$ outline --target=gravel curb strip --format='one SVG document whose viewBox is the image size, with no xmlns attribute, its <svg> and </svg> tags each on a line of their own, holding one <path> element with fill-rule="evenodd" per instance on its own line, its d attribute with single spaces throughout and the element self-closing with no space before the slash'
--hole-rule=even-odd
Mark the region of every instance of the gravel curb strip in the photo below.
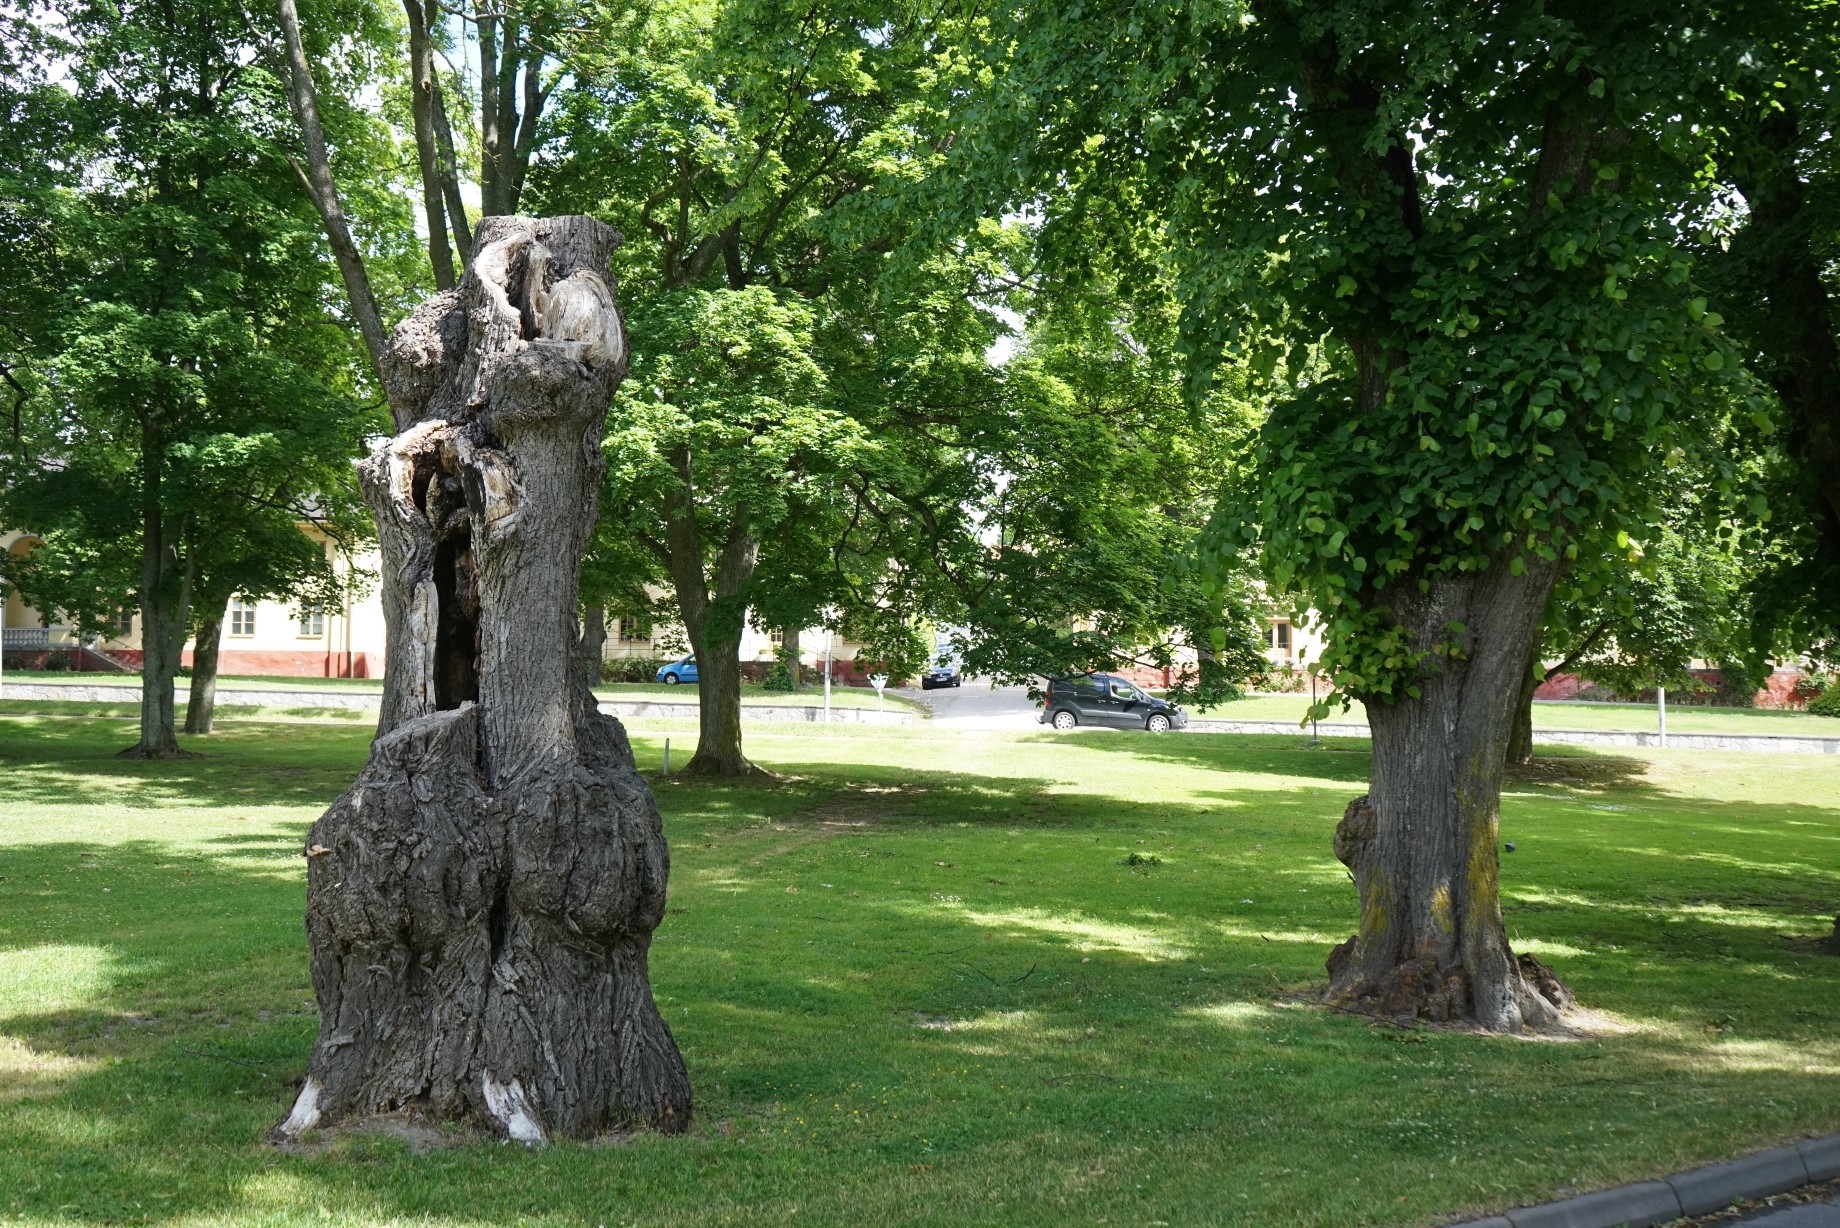
<svg viewBox="0 0 1840 1228">
<path fill-rule="evenodd" d="M 1693 1169 L 1658 1181 L 1640 1182 L 1466 1222 L 1453 1228 L 1652 1228 L 1683 1217 L 1709 1213 L 1730 1206 L 1735 1199 L 1759 1199 L 1840 1175 L 1840 1133 L 1773 1148 L 1736 1160 Z"/>
</svg>

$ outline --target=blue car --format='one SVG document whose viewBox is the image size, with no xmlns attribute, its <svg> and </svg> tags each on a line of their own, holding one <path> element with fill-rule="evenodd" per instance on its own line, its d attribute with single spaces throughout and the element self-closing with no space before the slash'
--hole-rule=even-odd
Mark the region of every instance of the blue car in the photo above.
<svg viewBox="0 0 1840 1228">
<path fill-rule="evenodd" d="M 661 667 L 656 673 L 656 682 L 668 685 L 677 685 L 683 683 L 695 683 L 699 681 L 698 671 L 695 659 L 693 655 Z"/>
</svg>

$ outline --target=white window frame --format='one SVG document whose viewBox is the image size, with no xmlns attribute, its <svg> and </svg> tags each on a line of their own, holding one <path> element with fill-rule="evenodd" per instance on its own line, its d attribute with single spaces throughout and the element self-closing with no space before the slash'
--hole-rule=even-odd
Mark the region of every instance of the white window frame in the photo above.
<svg viewBox="0 0 1840 1228">
<path fill-rule="evenodd" d="M 231 638 L 253 638 L 256 632 L 256 616 L 257 606 L 255 602 L 244 598 L 233 598 L 229 605 L 225 635 Z"/>
</svg>

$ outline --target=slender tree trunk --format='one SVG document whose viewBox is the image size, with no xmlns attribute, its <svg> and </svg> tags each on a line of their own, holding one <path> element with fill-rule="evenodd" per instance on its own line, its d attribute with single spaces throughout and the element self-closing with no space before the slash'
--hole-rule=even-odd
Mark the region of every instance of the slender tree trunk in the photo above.
<svg viewBox="0 0 1840 1228">
<path fill-rule="evenodd" d="M 374 370 L 381 372 L 386 339 L 380 315 L 363 261 L 351 235 L 332 174 L 318 109 L 314 84 L 303 43 L 295 0 L 277 0 L 277 15 L 282 30 L 289 70 L 287 81 L 290 103 L 303 139 L 309 166 L 296 169 L 320 215 Z"/>
<path fill-rule="evenodd" d="M 1392 1018 L 1472 1021 L 1489 1030 L 1511 1032 L 1555 1022 L 1570 997 L 1546 969 L 1509 951 L 1499 903 L 1499 803 L 1508 739 L 1540 620 L 1555 578 L 1556 565 L 1531 558 L 1519 577 L 1499 558 L 1484 571 L 1433 578 L 1422 595 L 1410 581 L 1398 584 L 1391 614 L 1422 653 L 1449 639 L 1451 623 L 1463 625 L 1456 652 L 1428 655 L 1417 698 L 1364 696 L 1374 737 L 1371 792 L 1350 804 L 1334 836 L 1335 854 L 1353 873 L 1360 902 L 1360 931 L 1329 956 L 1330 1003 Z"/>
<path fill-rule="evenodd" d="M 161 480 L 165 441 L 156 419 L 150 414 L 143 420 L 141 458 L 142 564 L 140 594 L 143 657 L 139 741 L 120 753 L 123 758 L 164 760 L 182 757 L 175 733 L 175 680 L 190 619 L 191 551 L 179 552 L 185 534 L 175 533 L 164 510 Z"/>
<path fill-rule="evenodd" d="M 1541 655 L 1542 639 L 1536 635 L 1534 647 L 1517 696 L 1507 750 L 1507 764 L 1518 766 L 1529 764 L 1533 758 L 1532 712 L 1535 692 L 1545 679 Z"/>
<path fill-rule="evenodd" d="M 706 626 L 700 636 L 692 635 L 699 673 L 699 738 L 697 749 L 684 770 L 688 774 L 727 777 L 751 775 L 760 772 L 743 754 L 740 714 L 741 672 L 739 656 L 740 630 Z"/>
<path fill-rule="evenodd" d="M 582 629 L 579 641 L 578 665 L 590 690 L 601 684 L 607 633 L 606 609 L 604 605 L 597 603 L 586 606 L 582 619 Z"/>
<path fill-rule="evenodd" d="M 438 149 L 441 163 L 440 170 L 449 223 L 452 229 L 456 253 L 463 257 L 472 250 L 472 236 L 466 207 L 459 187 L 458 166 L 450 122 L 437 75 L 433 97 L 433 111 Z"/>
<path fill-rule="evenodd" d="M 590 218 L 483 218 L 463 285 L 423 304 L 394 332 L 384 373 L 397 431 L 359 470 L 379 526 L 388 644 L 384 711 L 368 765 L 308 834 L 307 932 L 321 1025 L 301 1093 L 278 1136 L 403 1110 L 479 1121 L 517 1141 L 590 1136 L 632 1124 L 679 1132 L 689 1125 L 692 1095 L 682 1060 L 648 988 L 647 949 L 665 910 L 668 854 L 658 813 L 618 722 L 598 712 L 578 664 L 577 585 L 581 554 L 595 519 L 604 414 L 627 361 L 606 270 L 618 234 Z M 565 317 L 592 316 L 616 341 L 544 336 L 532 322 L 535 290 L 579 300 Z M 528 286 L 531 256 L 546 253 L 555 284 Z"/>
<path fill-rule="evenodd" d="M 688 449 L 678 448 L 671 459 L 681 481 L 667 509 L 666 554 L 680 613 L 697 659 L 699 678 L 699 743 L 685 773 L 730 777 L 761 773 L 746 758 L 742 750 L 739 647 L 746 615 L 745 589 L 758 563 L 759 543 L 747 529 L 746 504 L 737 507 L 730 533 L 715 561 L 713 585 L 705 572 L 704 547 L 696 515 L 695 477 Z"/>
<path fill-rule="evenodd" d="M 786 656 L 791 687 L 794 692 L 801 691 L 804 687 L 801 662 L 801 629 L 796 626 L 789 626 L 783 629 L 783 650 Z"/>
<path fill-rule="evenodd" d="M 445 291 L 455 286 L 455 272 L 446 223 L 443 187 L 435 122 L 435 99 L 438 86 L 428 17 L 420 0 L 402 0 L 409 28 L 413 124 L 428 232 L 428 250 L 437 288 Z"/>
<path fill-rule="evenodd" d="M 214 609 L 199 619 L 194 644 L 194 657 L 184 729 L 189 734 L 208 734 L 213 731 L 216 681 L 218 674 L 222 624 L 227 602 L 217 601 Z"/>
</svg>

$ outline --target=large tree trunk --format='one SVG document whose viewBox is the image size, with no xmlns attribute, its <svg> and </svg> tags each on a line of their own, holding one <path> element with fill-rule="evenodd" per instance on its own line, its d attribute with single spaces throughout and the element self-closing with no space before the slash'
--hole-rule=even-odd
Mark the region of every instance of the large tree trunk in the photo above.
<svg viewBox="0 0 1840 1228">
<path fill-rule="evenodd" d="M 379 527 L 389 656 L 379 733 L 363 773 L 314 826 L 308 837 L 307 927 L 321 1026 L 301 1093 L 278 1136 L 400 1110 L 479 1121 L 512 1138 L 584 1137 L 635 1124 L 681 1132 L 691 1120 L 691 1087 L 671 1033 L 653 1003 L 646 966 L 651 934 L 664 914 L 669 859 L 658 813 L 618 722 L 598 712 L 577 662 L 577 570 L 595 514 L 604 413 L 626 366 L 624 334 L 605 281 L 616 233 L 590 218 L 484 218 L 462 286 L 424 303 L 393 334 L 384 371 L 397 431 L 360 469 Z"/>
<path fill-rule="evenodd" d="M 198 627 L 194 642 L 193 664 L 184 729 L 189 734 L 207 734 L 213 732 L 216 681 L 218 673 L 222 623 L 227 602 L 216 601 L 214 609 L 198 620 Z"/>
<path fill-rule="evenodd" d="M 1499 558 L 1484 571 L 1434 577 L 1423 594 L 1409 579 L 1399 584 L 1390 611 L 1420 652 L 1428 652 L 1417 698 L 1364 696 L 1374 739 L 1371 792 L 1351 803 L 1334 836 L 1335 855 L 1353 872 L 1360 903 L 1360 931 L 1330 954 L 1330 1003 L 1395 1019 L 1466 1020 L 1490 1030 L 1510 1032 L 1556 1022 L 1568 996 L 1544 968 L 1509 951 L 1499 903 L 1499 801 L 1509 734 L 1540 618 L 1554 581 L 1556 566 L 1533 558 L 1519 577 Z M 1432 651 L 1452 637 L 1451 624 L 1462 624 L 1454 652 Z"/>
</svg>

